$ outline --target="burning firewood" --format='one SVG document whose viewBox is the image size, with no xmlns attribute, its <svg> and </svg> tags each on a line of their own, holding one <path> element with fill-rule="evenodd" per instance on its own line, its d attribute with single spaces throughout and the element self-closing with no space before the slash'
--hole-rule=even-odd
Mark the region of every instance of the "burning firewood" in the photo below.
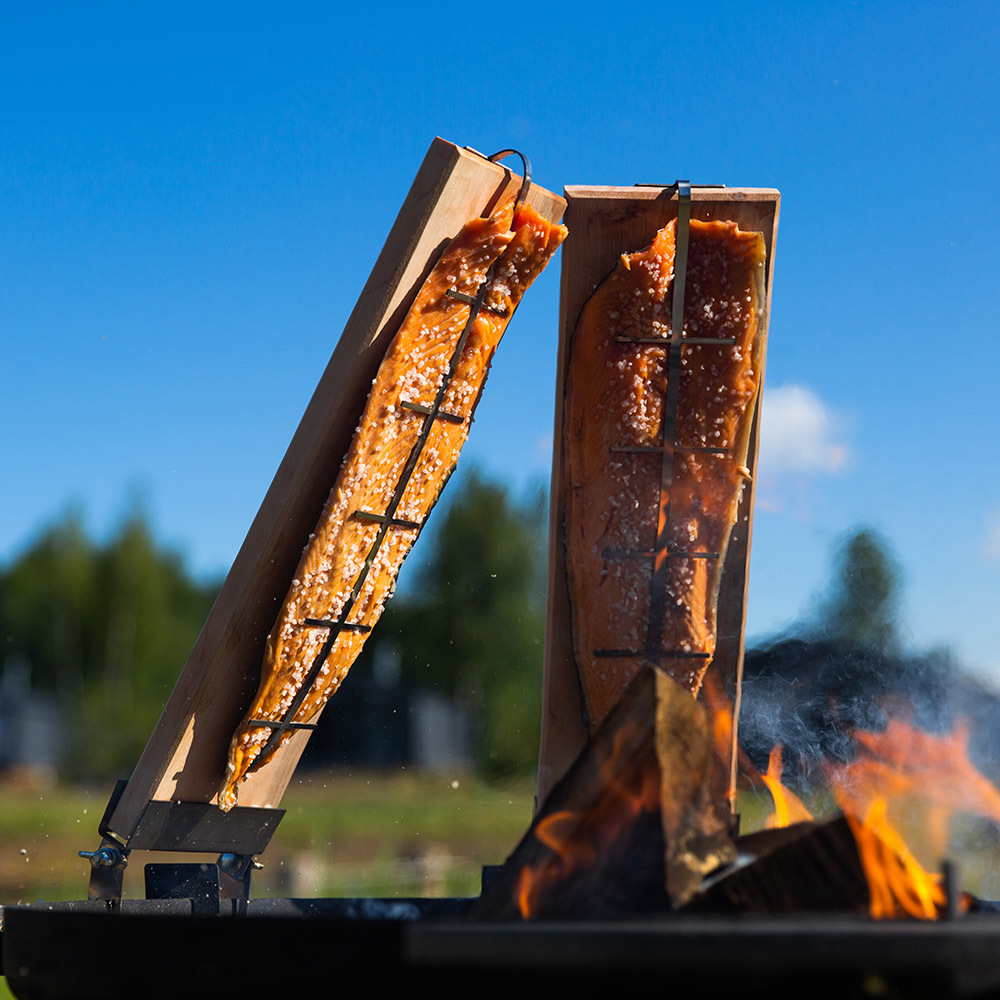
<svg viewBox="0 0 1000 1000">
<path fill-rule="evenodd" d="M 823 822 L 803 822 L 742 837 L 737 842 L 739 857 L 736 863 L 707 880 L 690 905 L 698 910 L 765 914 L 841 912 L 865 913 L 868 907 L 869 892 L 854 836 L 845 816 L 839 815 Z"/>
<path fill-rule="evenodd" d="M 555 788 L 499 876 L 472 909 L 473 916 L 499 918 L 606 917 L 664 910 L 686 903 L 700 885 L 705 874 L 735 859 L 726 796 L 726 774 L 716 755 L 706 710 L 692 696 L 658 668 L 644 667 L 562 781 Z"/>
</svg>

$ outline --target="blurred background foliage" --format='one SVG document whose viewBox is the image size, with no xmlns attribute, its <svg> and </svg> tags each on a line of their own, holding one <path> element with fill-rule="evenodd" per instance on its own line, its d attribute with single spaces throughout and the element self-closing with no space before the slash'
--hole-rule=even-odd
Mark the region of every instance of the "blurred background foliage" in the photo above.
<svg viewBox="0 0 1000 1000">
<path fill-rule="evenodd" d="M 899 622 L 901 610 L 901 571 L 888 543 L 879 533 L 868 527 L 859 527 L 839 539 L 835 546 L 831 582 L 827 591 L 817 603 L 819 629 L 828 637 L 846 646 L 877 651 L 896 652 L 901 646 Z"/>
<path fill-rule="evenodd" d="M 144 511 L 136 506 L 124 519 L 110 540 L 100 545 L 88 536 L 79 513 L 72 510 L 46 529 L 0 576 L 0 633 L 3 637 L 4 674 L 27 673 L 31 691 L 53 695 L 67 723 L 59 776 L 74 779 L 127 774 L 138 757 L 216 596 L 218 584 L 195 582 L 185 570 L 181 557 L 156 543 Z"/>
<path fill-rule="evenodd" d="M 8 692 L 16 686 L 54 697 L 66 725 L 58 776 L 65 779 L 105 779 L 130 774 L 209 611 L 222 581 L 200 582 L 188 575 L 181 557 L 157 542 L 142 506 L 135 504 L 109 540 L 101 545 L 87 533 L 81 513 L 71 510 L 47 528 L 0 575 L 0 660 Z M 475 765 L 483 777 L 528 773 L 536 763 L 539 731 L 544 592 L 546 498 L 540 489 L 526 501 L 514 498 L 506 486 L 473 470 L 458 480 L 445 508 L 433 517 L 423 557 L 410 575 L 414 582 L 394 597 L 374 636 L 398 642 L 405 682 L 447 695 L 473 719 Z"/>
<path fill-rule="evenodd" d="M 479 771 L 489 778 L 527 772 L 536 765 L 540 728 L 542 650 L 547 549 L 547 498 L 541 490 L 521 502 L 513 498 L 505 486 L 474 471 L 463 482 L 434 531 L 428 560 L 417 568 L 417 584 L 391 602 L 379 628 L 383 636 L 397 635 L 402 651 L 402 670 L 405 677 L 451 698 L 474 719 L 474 755 Z"/>
</svg>

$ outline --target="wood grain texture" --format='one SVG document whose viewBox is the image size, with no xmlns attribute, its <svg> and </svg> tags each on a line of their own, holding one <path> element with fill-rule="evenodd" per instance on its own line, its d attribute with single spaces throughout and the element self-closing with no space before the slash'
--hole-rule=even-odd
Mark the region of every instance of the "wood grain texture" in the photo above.
<svg viewBox="0 0 1000 1000">
<path fill-rule="evenodd" d="M 611 919 L 665 911 L 688 901 L 700 885 L 705 874 L 735 859 L 725 798 L 726 777 L 712 748 L 711 723 L 704 707 L 660 669 L 643 664 L 625 692 L 539 809 L 531 826 L 488 889 L 468 911 L 472 918 L 517 919 L 523 915 L 542 918 Z"/>
<path fill-rule="evenodd" d="M 503 167 L 441 139 L 433 140 L 379 256 L 187 662 L 110 821 L 110 829 L 127 841 L 150 799 L 212 802 L 222 780 L 228 742 L 257 689 L 265 641 L 289 586 L 304 545 L 319 516 L 353 434 L 373 378 L 390 341 L 441 250 L 470 218 L 490 212 L 501 199 L 516 194 L 522 178 Z M 274 759 L 250 776 L 241 788 L 240 806 L 278 806 L 309 735 L 305 730 L 295 735 Z M 555 222 L 562 216 L 565 200 L 533 184 L 526 199 L 540 214 Z"/>
<path fill-rule="evenodd" d="M 563 471 L 564 398 L 569 342 L 584 304 L 598 284 L 610 273 L 622 253 L 640 250 L 651 242 L 657 231 L 677 216 L 676 192 L 662 187 L 618 187 L 574 186 L 566 187 L 566 222 L 571 234 L 563 249 L 553 459 L 550 501 L 550 540 L 543 692 L 542 728 L 537 799 L 541 804 L 578 754 L 587 739 L 580 686 L 574 659 L 563 535 L 563 523 L 566 498 Z M 713 670 L 723 678 L 741 677 L 746 606 L 746 581 L 751 538 L 754 482 L 745 490 L 727 552 L 718 606 L 718 635 Z M 773 278 L 774 245 L 777 231 L 780 197 L 775 189 L 738 188 L 696 189 L 692 191 L 691 219 L 733 221 L 745 230 L 763 233 L 766 247 L 766 300 L 761 332 L 766 339 Z M 748 464 L 752 474 L 756 470 L 759 409 L 753 420 Z"/>
</svg>

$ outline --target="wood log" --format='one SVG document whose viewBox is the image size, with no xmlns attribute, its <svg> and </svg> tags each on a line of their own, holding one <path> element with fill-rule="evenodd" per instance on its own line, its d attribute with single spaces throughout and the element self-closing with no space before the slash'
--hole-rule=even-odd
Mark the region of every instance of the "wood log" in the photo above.
<svg viewBox="0 0 1000 1000">
<path fill-rule="evenodd" d="M 662 671 L 651 666 L 643 669 L 550 796 L 499 874 L 470 911 L 473 917 L 506 919 L 529 918 L 609 918 L 661 912 L 683 904 L 693 895 L 707 873 L 735 859 L 726 794 L 727 776 L 715 752 L 705 708 Z"/>
<path fill-rule="evenodd" d="M 869 890 L 854 837 L 844 816 L 838 815 L 822 822 L 806 822 L 741 837 L 737 842 L 738 860 L 727 870 L 722 870 L 708 880 L 692 899 L 690 908 L 699 911 L 766 914 L 821 913 L 833 912 L 868 914 Z"/>
</svg>

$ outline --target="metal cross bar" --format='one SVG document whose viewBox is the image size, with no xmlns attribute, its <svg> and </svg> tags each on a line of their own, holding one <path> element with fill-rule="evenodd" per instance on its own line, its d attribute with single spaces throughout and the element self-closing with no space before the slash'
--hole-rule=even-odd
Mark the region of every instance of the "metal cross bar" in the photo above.
<svg viewBox="0 0 1000 1000">
<path fill-rule="evenodd" d="M 385 523 L 386 519 L 384 515 L 379 514 L 363 510 L 355 510 L 351 516 L 357 519 L 380 523 Z M 390 526 L 411 529 L 419 529 L 421 523 L 413 521 L 401 519 L 391 519 Z"/>
<path fill-rule="evenodd" d="M 250 720 L 245 724 L 252 727 L 268 727 L 279 731 L 305 729 L 312 730 L 317 728 L 317 724 L 313 723 L 304 723 L 268 720 L 256 719 Z"/>
<path fill-rule="evenodd" d="M 695 652 L 680 650 L 669 650 L 657 648 L 649 648 L 638 650 L 616 649 L 599 649 L 594 651 L 595 656 L 601 658 L 617 658 L 640 657 L 650 660 L 665 658 L 696 659 L 710 659 L 712 654 L 705 652 Z"/>
<path fill-rule="evenodd" d="M 474 304 L 476 300 L 475 296 L 471 296 L 454 288 L 450 288 L 444 293 L 449 297 L 470 305 Z M 483 305 L 481 308 L 489 312 L 502 316 L 506 316 L 506 309 L 498 308 L 494 306 L 487 306 Z"/>
<path fill-rule="evenodd" d="M 401 401 L 399 404 L 401 407 L 423 415 L 431 415 L 432 412 L 431 407 L 409 401 Z M 437 419 L 455 423 L 464 423 L 465 418 L 460 415 L 447 412 L 440 409 L 435 415 Z"/>
<path fill-rule="evenodd" d="M 728 346 L 736 345 L 738 341 L 734 338 L 682 337 L 682 344 L 689 345 Z M 642 345 L 654 345 L 669 346 L 670 342 L 669 338 L 634 338 L 623 336 L 617 336 L 615 342 Z"/>
<path fill-rule="evenodd" d="M 697 446 L 680 446 L 674 445 L 674 453 L 727 454 L 732 450 L 728 448 Z M 663 445 L 650 445 L 648 446 L 614 446 L 610 448 L 611 453 L 662 453 Z"/>
<path fill-rule="evenodd" d="M 652 558 L 658 556 L 668 558 L 717 559 L 721 555 L 717 552 L 701 551 L 677 550 L 662 552 L 658 550 L 619 550 L 608 548 L 602 552 L 602 556 L 609 559 Z"/>
<path fill-rule="evenodd" d="M 322 627 L 345 631 L 354 631 L 366 633 L 371 631 L 371 627 L 363 624 L 321 619 L 305 618 L 304 624 L 315 627 Z"/>
</svg>

